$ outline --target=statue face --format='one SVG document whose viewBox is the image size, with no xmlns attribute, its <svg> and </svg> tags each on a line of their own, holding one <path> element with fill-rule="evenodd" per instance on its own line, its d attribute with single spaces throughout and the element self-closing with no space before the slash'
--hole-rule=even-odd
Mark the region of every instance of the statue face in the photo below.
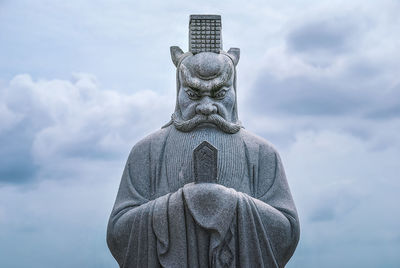
<svg viewBox="0 0 400 268">
<path fill-rule="evenodd" d="M 226 56 L 222 54 L 203 52 L 187 58 L 183 60 L 179 67 L 179 74 L 180 86 L 178 96 L 178 107 L 180 111 L 181 120 L 188 121 L 188 120 L 197 119 L 197 125 L 215 125 L 219 127 L 219 122 L 234 123 L 235 92 L 233 87 L 234 75 L 234 67 L 232 61 Z"/>
</svg>

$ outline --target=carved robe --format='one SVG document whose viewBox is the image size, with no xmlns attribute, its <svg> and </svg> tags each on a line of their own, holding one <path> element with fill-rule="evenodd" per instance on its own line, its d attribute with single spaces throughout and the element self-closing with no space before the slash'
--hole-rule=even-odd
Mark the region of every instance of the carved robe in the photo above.
<svg viewBox="0 0 400 268">
<path fill-rule="evenodd" d="M 299 227 L 296 209 L 291 196 L 281 161 L 275 149 L 266 141 L 242 129 L 235 134 L 227 134 L 212 128 L 200 129 L 187 133 L 179 132 L 172 125 L 147 137 L 134 146 L 128 159 L 122 178 L 116 201 L 109 221 L 107 239 L 109 248 L 121 267 L 127 268 L 134 267 L 284 267 L 292 255 L 299 239 Z M 206 184 L 202 187 L 216 187 L 217 195 L 199 199 L 191 190 L 193 180 L 192 157 L 193 149 L 205 140 L 218 148 L 218 184 Z"/>
</svg>

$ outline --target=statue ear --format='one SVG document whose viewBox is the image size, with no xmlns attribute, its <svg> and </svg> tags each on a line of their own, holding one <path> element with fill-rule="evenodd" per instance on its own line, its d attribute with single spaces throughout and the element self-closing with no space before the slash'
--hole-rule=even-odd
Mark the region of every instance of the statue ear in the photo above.
<svg viewBox="0 0 400 268">
<path fill-rule="evenodd" d="M 178 46 L 171 46 L 170 49 L 171 57 L 173 62 L 176 67 L 177 67 L 178 64 L 181 57 L 184 53 Z"/>
<path fill-rule="evenodd" d="M 228 53 L 234 64 L 236 66 L 239 61 L 240 55 L 240 49 L 238 48 L 230 48 L 227 53 Z"/>
</svg>

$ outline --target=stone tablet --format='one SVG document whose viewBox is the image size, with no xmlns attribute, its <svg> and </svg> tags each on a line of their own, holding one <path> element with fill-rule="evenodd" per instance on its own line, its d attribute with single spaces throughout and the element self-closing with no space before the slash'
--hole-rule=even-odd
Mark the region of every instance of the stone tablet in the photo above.
<svg viewBox="0 0 400 268">
<path fill-rule="evenodd" d="M 206 141 L 203 141 L 199 146 L 194 149 L 193 154 L 194 175 L 194 179 L 195 183 L 217 183 L 217 163 L 218 151 L 216 148 Z"/>
</svg>

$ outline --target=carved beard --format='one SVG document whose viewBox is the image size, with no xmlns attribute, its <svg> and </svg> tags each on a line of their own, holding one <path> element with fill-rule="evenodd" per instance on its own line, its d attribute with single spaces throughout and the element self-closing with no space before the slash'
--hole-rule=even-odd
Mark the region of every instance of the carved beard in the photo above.
<svg viewBox="0 0 400 268">
<path fill-rule="evenodd" d="M 188 120 L 184 120 L 175 112 L 172 116 L 172 122 L 177 130 L 184 132 L 189 132 L 199 125 L 203 123 L 211 123 L 217 126 L 221 130 L 226 133 L 232 134 L 237 133 L 240 129 L 242 127 L 240 123 L 232 123 L 226 120 L 222 117 L 216 114 L 212 114 L 208 116 L 198 114 L 194 117 Z"/>
</svg>

